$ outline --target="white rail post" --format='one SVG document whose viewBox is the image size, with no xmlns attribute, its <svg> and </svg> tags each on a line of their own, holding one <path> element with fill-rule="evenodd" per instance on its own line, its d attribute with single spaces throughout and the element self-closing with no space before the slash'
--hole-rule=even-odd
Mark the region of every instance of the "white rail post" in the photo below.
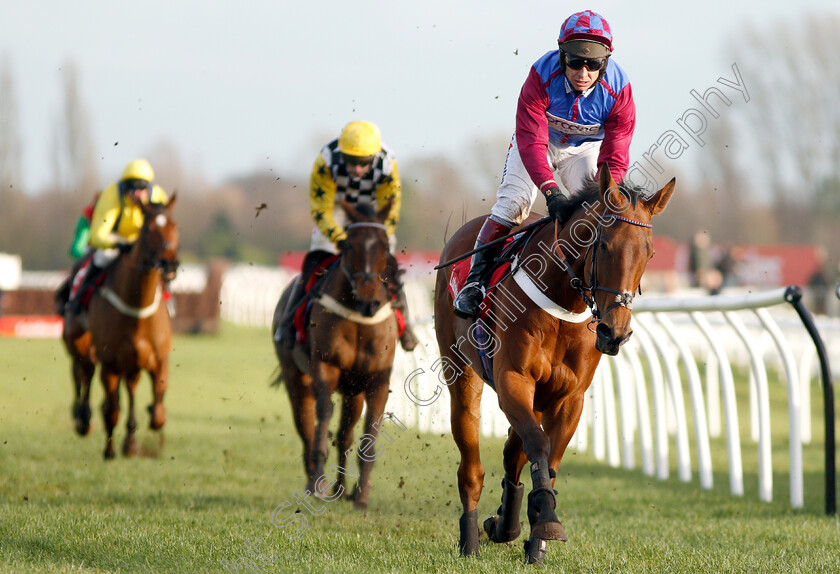
<svg viewBox="0 0 840 574">
<path fill-rule="evenodd" d="M 620 356 L 611 356 L 609 359 L 615 375 L 615 381 L 618 397 L 619 409 L 621 413 L 620 420 L 620 427 L 621 457 L 624 468 L 629 470 L 635 468 L 635 455 L 633 421 L 635 415 L 630 397 L 631 391 L 627 368 Z"/>
<path fill-rule="evenodd" d="M 767 385 L 767 378 L 763 360 L 741 318 L 733 311 L 725 311 L 724 316 L 739 336 L 747 349 L 751 360 L 757 411 L 759 434 L 759 499 L 768 502 L 772 501 L 772 472 L 769 413 L 769 395 Z"/>
<path fill-rule="evenodd" d="M 650 412 L 645 383 L 644 371 L 635 344 L 628 349 L 627 357 L 632 367 L 636 402 L 639 439 L 642 462 L 642 473 L 648 476 L 653 476 L 655 471 L 654 458 L 650 420 Z"/>
<path fill-rule="evenodd" d="M 606 432 L 605 427 L 604 390 L 603 386 L 604 372 L 603 367 L 599 364 L 590 387 L 591 394 L 592 416 L 592 433 L 593 455 L 597 461 L 604 461 L 606 457 Z"/>
<path fill-rule="evenodd" d="M 676 443 L 678 474 L 680 480 L 688 483 L 691 479 L 691 461 L 684 401 L 679 370 L 678 366 L 665 337 L 657 336 L 651 330 L 649 326 L 658 324 L 654 314 L 636 316 L 651 335 L 650 337 L 664 362 L 666 379 L 672 401 L 672 405 L 676 426 Z"/>
<path fill-rule="evenodd" d="M 737 496 L 743 496 L 743 475 L 737 407 L 734 388 L 734 382 L 730 365 L 724 349 L 715 335 L 707 319 L 702 313 L 695 311 L 690 313 L 693 320 L 706 338 L 714 357 L 719 374 L 722 393 L 726 424 L 726 431 L 731 493 Z"/>
<path fill-rule="evenodd" d="M 694 420 L 698 458 L 698 470 L 701 488 L 711 489 L 713 485 L 713 479 L 706 410 L 699 373 L 695 360 L 688 346 L 680 336 L 670 318 L 665 313 L 657 313 L 655 317 L 670 335 L 680 354 L 686 372 L 692 406 L 694 413 Z"/>
<path fill-rule="evenodd" d="M 606 460 L 609 465 L 616 468 L 620 466 L 620 454 L 618 444 L 618 431 L 616 422 L 617 418 L 615 403 L 615 394 L 612 371 L 610 362 L 602 360 L 599 365 L 603 370 L 602 383 L 603 419 L 605 431 L 606 451 L 607 456 Z"/>
<path fill-rule="evenodd" d="M 651 382 L 651 392 L 653 400 L 654 436 L 654 441 L 656 464 L 656 476 L 661 480 L 667 479 L 669 475 L 668 452 L 669 452 L 666 413 L 666 397 L 663 374 L 656 350 L 646 329 L 638 320 L 633 331 L 645 357 Z"/>
<path fill-rule="evenodd" d="M 786 377 L 788 397 L 790 461 L 790 496 L 792 508 L 801 508 L 803 504 L 803 472 L 801 430 L 801 411 L 800 388 L 797 369 L 790 347 L 780 329 L 765 307 L 753 310 L 774 341 L 783 363 Z"/>
</svg>

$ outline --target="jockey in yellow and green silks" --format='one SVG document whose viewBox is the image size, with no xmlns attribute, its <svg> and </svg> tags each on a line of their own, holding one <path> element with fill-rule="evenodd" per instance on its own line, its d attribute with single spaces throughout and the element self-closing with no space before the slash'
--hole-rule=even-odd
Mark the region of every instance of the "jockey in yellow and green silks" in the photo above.
<svg viewBox="0 0 840 574">
<path fill-rule="evenodd" d="M 168 199 L 167 195 L 161 187 L 153 183 L 154 171 L 146 159 L 136 159 L 129 163 L 125 168 L 120 179 L 106 187 L 97 200 L 93 210 L 91 221 L 89 244 L 94 251 L 82 284 L 75 292 L 75 296 L 68 303 L 69 310 L 77 314 L 81 309 L 81 294 L 96 281 L 101 272 L 114 262 L 121 252 L 129 247 L 137 240 L 144 221 L 144 214 L 138 203 L 165 203 Z"/>
</svg>

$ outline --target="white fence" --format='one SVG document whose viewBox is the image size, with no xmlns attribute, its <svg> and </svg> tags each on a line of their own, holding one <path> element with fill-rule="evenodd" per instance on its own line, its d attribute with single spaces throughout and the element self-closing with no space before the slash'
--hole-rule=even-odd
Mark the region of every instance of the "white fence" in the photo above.
<svg viewBox="0 0 840 574">
<path fill-rule="evenodd" d="M 635 468 L 638 439 L 642 473 L 664 480 L 669 477 L 669 436 L 674 438 L 678 479 L 688 482 L 692 479 L 692 450 L 689 443 L 688 420 L 693 421 L 697 472 L 701 488 L 710 489 L 713 485 L 710 439 L 726 433 L 730 492 L 738 497 L 744 494 L 740 434 L 732 365 L 749 370 L 751 439 L 759 444 L 759 499 L 772 501 L 772 474 L 767 366 L 776 369 L 787 389 L 789 441 L 790 501 L 794 509 L 803 505 L 802 444 L 811 443 L 811 385 L 822 386 L 814 345 L 796 312 L 784 302 L 784 288 L 769 293 L 682 299 L 640 299 L 634 310 L 634 335 L 617 357 L 603 357 L 587 395 L 584 414 L 570 447 L 581 451 L 591 448 L 594 456 L 614 467 Z M 425 345 L 410 355 L 398 351 L 392 379 L 393 392 L 388 406 L 398 417 L 422 431 L 449 432 L 449 400 L 442 396 L 443 382 L 437 378 L 435 363 L 439 356 L 431 325 L 420 325 L 419 333 Z M 483 436 L 506 436 L 509 424 L 498 406 L 495 393 L 487 389 L 482 398 L 481 426 Z M 823 318 L 817 322 L 836 364 L 840 364 L 840 320 Z M 706 364 L 702 376 L 699 365 Z"/>
</svg>

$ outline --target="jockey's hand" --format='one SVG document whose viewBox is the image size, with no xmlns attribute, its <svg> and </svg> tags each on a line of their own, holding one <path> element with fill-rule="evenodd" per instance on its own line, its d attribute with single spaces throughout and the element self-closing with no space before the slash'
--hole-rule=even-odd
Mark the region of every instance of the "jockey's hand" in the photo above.
<svg viewBox="0 0 840 574">
<path fill-rule="evenodd" d="M 572 211 L 571 200 L 561 193 L 558 186 L 551 186 L 544 191 L 548 211 L 550 216 L 558 221 L 562 224 L 568 219 Z"/>
<path fill-rule="evenodd" d="M 121 253 L 127 253 L 132 250 L 133 244 L 126 241 L 124 242 L 119 243 L 115 246 L 119 251 Z"/>
<path fill-rule="evenodd" d="M 336 242 L 336 245 L 339 250 L 339 251 L 343 251 L 346 240 L 344 239 L 343 239 Z"/>
</svg>

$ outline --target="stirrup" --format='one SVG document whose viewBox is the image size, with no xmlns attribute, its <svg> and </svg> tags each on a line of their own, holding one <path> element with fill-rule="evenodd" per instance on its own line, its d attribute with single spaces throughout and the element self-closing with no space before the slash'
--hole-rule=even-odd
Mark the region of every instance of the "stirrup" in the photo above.
<svg viewBox="0 0 840 574">
<path fill-rule="evenodd" d="M 480 307 L 485 295 L 485 287 L 479 282 L 470 282 L 462 288 L 457 297 L 454 299 L 453 304 L 455 314 L 463 318 L 474 318 L 479 314 Z"/>
</svg>

